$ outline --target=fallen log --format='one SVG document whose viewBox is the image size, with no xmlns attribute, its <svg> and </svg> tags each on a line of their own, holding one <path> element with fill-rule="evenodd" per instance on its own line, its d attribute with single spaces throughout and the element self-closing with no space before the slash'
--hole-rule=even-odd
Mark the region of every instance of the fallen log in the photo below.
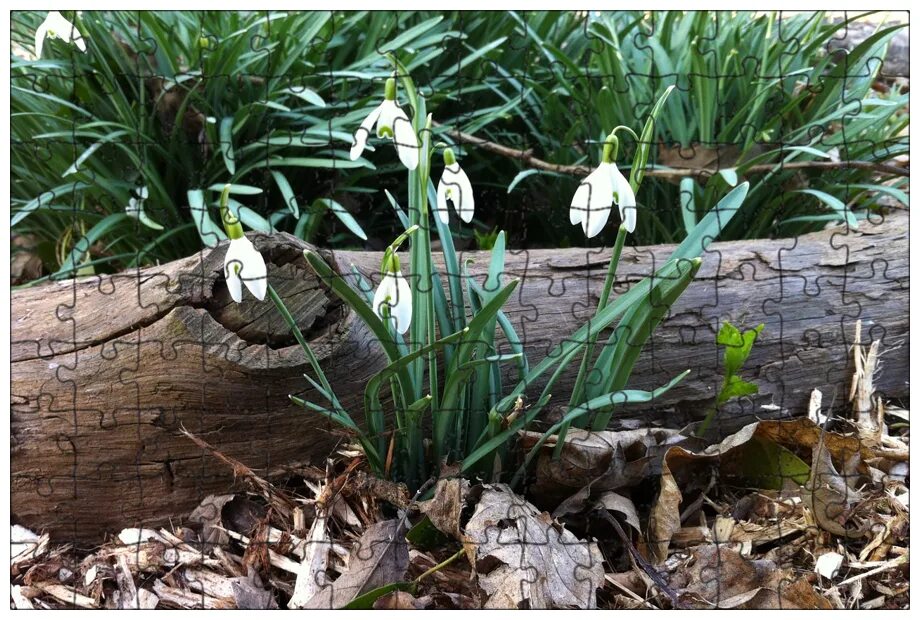
<svg viewBox="0 0 920 620">
<path fill-rule="evenodd" d="M 308 363 L 270 302 L 233 304 L 221 274 L 225 246 L 168 264 L 119 274 L 76 279 L 13 291 L 11 309 L 11 506 L 14 521 L 62 540 L 89 542 L 128 526 L 152 527 L 189 512 L 207 494 L 226 491 L 233 482 L 232 473 L 178 431 L 184 428 L 264 476 L 276 475 L 291 463 L 323 460 L 342 439 L 323 419 L 289 404 L 288 393 L 319 400 L 303 379 Z M 756 418 L 804 413 L 813 387 L 824 391 L 824 402 L 844 406 L 851 372 L 849 348 L 856 319 L 862 319 L 864 338 L 881 340 L 882 366 L 877 391 L 889 399 L 908 396 L 908 232 L 906 214 L 863 223 L 858 233 L 837 228 L 793 239 L 713 243 L 697 277 L 656 332 L 635 367 L 631 387 L 651 390 L 689 367 L 693 372 L 678 386 L 653 404 L 625 409 L 621 415 L 678 427 L 703 415 L 721 380 L 721 355 L 714 339 L 722 320 L 749 327 L 763 322 L 766 326 L 742 374 L 761 387 L 758 397 L 744 399 L 718 418 L 724 433 Z M 345 406 L 358 418 L 365 381 L 385 360 L 368 329 L 312 273 L 301 256 L 305 244 L 287 234 L 251 236 L 269 264 L 269 278 L 289 306 Z M 510 251 L 504 276 L 523 279 L 506 308 L 533 364 L 589 318 L 602 285 L 609 250 L 585 249 Z M 663 263 L 673 246 L 625 248 L 614 292 L 619 294 Z M 340 273 L 349 274 L 352 265 L 377 282 L 380 254 L 338 251 L 324 254 Z M 482 281 L 489 255 L 472 251 L 471 273 Z M 575 368 L 556 387 L 556 404 L 565 404 Z"/>
</svg>

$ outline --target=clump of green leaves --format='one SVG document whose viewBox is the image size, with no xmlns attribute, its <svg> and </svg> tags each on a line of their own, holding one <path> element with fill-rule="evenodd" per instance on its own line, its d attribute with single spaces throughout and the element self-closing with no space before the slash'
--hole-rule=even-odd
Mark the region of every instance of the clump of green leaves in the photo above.
<svg viewBox="0 0 920 620">
<path fill-rule="evenodd" d="M 36 236 L 45 272 L 62 277 L 165 262 L 191 254 L 220 239 L 211 186 L 227 183 L 259 189 L 246 198 L 256 229 L 289 231 L 304 239 L 334 246 L 355 243 L 355 223 L 347 211 L 357 208 L 368 237 L 391 238 L 402 231 L 371 202 L 377 187 L 392 187 L 402 173 L 394 166 L 349 159 L 343 149 L 377 85 L 390 70 L 377 51 L 399 51 L 406 68 L 419 76 L 442 123 L 508 147 L 523 135 L 536 156 L 552 163 L 577 164 L 586 160 L 582 137 L 599 143 L 616 122 L 637 127 L 648 115 L 659 92 L 672 85 L 689 95 L 667 102 L 652 133 L 626 149 L 650 148 L 659 167 L 685 163 L 686 153 L 696 153 L 697 165 L 721 171 L 713 176 L 688 175 L 678 186 L 669 179 L 649 179 L 635 243 L 679 242 L 740 180 L 751 179 L 746 218 L 727 227 L 722 238 L 793 236 L 841 219 L 852 226 L 877 209 L 883 196 L 908 205 L 907 178 L 860 168 L 800 169 L 789 166 L 840 159 L 879 163 L 909 152 L 909 92 L 895 83 L 887 94 L 872 90 L 889 43 L 905 24 L 885 25 L 846 55 L 827 54 L 828 44 L 864 14 L 852 14 L 834 24 L 821 12 L 793 15 L 679 11 L 537 11 L 474 15 L 468 12 L 416 11 L 364 12 L 102 11 L 64 12 L 81 29 L 87 52 L 49 38 L 40 59 L 31 58 L 35 32 L 46 12 L 15 12 L 11 15 L 11 224 L 16 232 Z M 551 208 L 570 198 L 577 179 L 550 170 L 520 169 L 519 161 L 473 149 L 464 156 L 466 170 L 491 189 L 528 193 L 514 218 L 525 226 L 530 246 L 556 245 L 567 214 Z M 133 191 L 147 187 L 146 212 L 163 230 L 125 213 Z M 749 174 L 751 165 L 773 168 Z M 326 194 L 335 186 L 337 203 Z M 440 139 L 458 146 L 446 132 Z M 501 210 L 488 219 L 502 222 Z"/>
<path fill-rule="evenodd" d="M 760 324 L 754 328 L 743 332 L 726 320 L 722 325 L 716 339 L 717 344 L 725 348 L 723 361 L 724 375 L 720 390 L 711 409 L 697 431 L 697 436 L 704 436 L 715 416 L 720 406 L 734 398 L 756 394 L 760 390 L 756 384 L 746 381 L 738 374 L 746 361 L 758 336 L 764 328 L 764 324 Z"/>
<path fill-rule="evenodd" d="M 473 233 L 477 246 L 479 250 L 491 250 L 494 246 L 497 240 L 498 235 L 500 234 L 497 228 L 492 229 L 484 232 L 474 229 Z"/>
<path fill-rule="evenodd" d="M 581 359 L 578 383 L 566 414 L 546 431 L 537 447 L 554 432 L 564 436 L 570 425 L 603 429 L 615 408 L 627 403 L 652 401 L 675 385 L 690 371 L 681 373 L 655 391 L 629 390 L 625 385 L 644 342 L 697 273 L 707 246 L 737 212 L 747 192 L 746 182 L 729 192 L 656 272 L 614 299 L 612 287 L 627 228 L 621 224 L 601 300 L 593 317 L 535 365 L 529 365 L 522 343 L 502 308 L 518 286 L 518 280 L 505 281 L 505 232 L 495 234 L 485 278 L 478 279 L 458 259 L 448 221 L 434 214 L 441 213 L 432 173 L 432 154 L 440 145 L 430 114 L 406 67 L 390 55 L 402 92 L 397 96 L 393 80 L 386 82 L 383 109 L 399 110 L 396 122 L 410 123 L 414 134 L 404 126 L 396 150 L 410 148 L 418 135 L 418 159 L 408 166 L 407 212 L 390 192 L 386 194 L 404 231 L 391 247 L 409 243 L 407 269 L 383 268 L 380 276 L 397 275 L 405 280 L 412 303 L 400 296 L 393 307 L 402 312 L 411 307 L 411 322 L 398 331 L 385 313 L 375 308 L 384 280 L 375 294 L 361 273 L 338 274 L 315 251 L 304 252 L 309 265 L 370 329 L 389 363 L 366 383 L 363 426 L 342 405 L 301 337 L 316 377 L 306 379 L 328 405 L 295 396 L 294 401 L 349 430 L 362 447 L 375 474 L 401 480 L 414 490 L 444 463 L 458 463 L 461 472 L 490 478 L 503 475 L 512 443 L 518 432 L 532 424 L 549 401 L 555 384 L 572 362 Z M 637 149 L 629 187 L 638 189 L 649 149 Z M 503 384 L 502 364 L 515 364 L 519 380 L 508 390 Z M 443 273 L 433 259 L 431 234 L 436 234 L 443 253 Z M 527 405 L 524 398 L 538 381 L 543 381 L 543 391 Z M 599 335 L 618 321 L 615 332 L 595 351 Z M 296 327 L 277 296 L 271 295 L 296 335 Z M 363 149 L 365 136 L 356 133 L 354 156 Z M 371 112 L 358 132 L 367 132 L 377 112 Z M 514 479 L 518 478 L 536 452 L 530 451 Z M 460 165 L 445 154 L 445 171 Z M 619 128 L 637 137 L 630 129 L 617 127 L 610 134 L 614 146 Z M 503 333 L 508 353 L 499 348 L 497 335 Z M 389 125 L 376 133 L 389 140 Z M 645 135 L 654 124 L 654 115 L 647 120 Z M 603 377 L 602 381 L 587 381 L 588 374 Z"/>
<path fill-rule="evenodd" d="M 720 171 L 712 176 L 690 175 L 679 185 L 672 179 L 652 179 L 644 200 L 657 208 L 641 211 L 638 244 L 677 242 L 715 205 L 725 191 L 747 177 L 752 183 L 745 216 L 726 228 L 725 239 L 792 236 L 821 228 L 828 221 L 854 222 L 868 218 L 882 194 L 907 204 L 907 177 L 848 167 L 815 169 L 786 167 L 838 159 L 880 163 L 908 152 L 909 92 L 896 84 L 884 95 L 873 89 L 892 38 L 908 24 L 879 21 L 877 30 L 845 55 L 827 53 L 833 42 L 870 13 L 849 13 L 841 20 L 821 11 L 802 14 L 704 11 L 604 11 L 583 14 L 514 13 L 518 36 L 550 60 L 528 71 L 512 89 L 523 93 L 513 119 L 547 161 L 564 165 L 582 160 L 584 151 L 571 137 L 579 134 L 597 139 L 613 121 L 634 124 L 648 112 L 659 90 L 675 83 L 688 96 L 669 100 L 649 141 L 656 147 L 659 168 L 694 167 Z M 524 169 L 511 185 L 548 204 L 563 199 L 574 181 L 554 171 Z M 529 229 L 557 230 L 560 224 L 542 212 L 528 221 Z M 482 130 L 483 137 L 499 142 L 514 129 L 492 125 Z M 801 188 L 815 189 L 807 198 L 790 195 Z M 496 61 L 513 75 L 520 75 L 511 68 L 509 58 Z M 752 166 L 768 168 L 749 173 Z"/>
</svg>

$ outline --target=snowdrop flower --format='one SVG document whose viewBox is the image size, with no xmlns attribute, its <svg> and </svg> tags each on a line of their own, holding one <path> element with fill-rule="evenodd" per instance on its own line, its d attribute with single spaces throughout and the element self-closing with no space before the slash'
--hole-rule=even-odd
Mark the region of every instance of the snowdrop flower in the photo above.
<svg viewBox="0 0 920 620">
<path fill-rule="evenodd" d="M 468 223 L 472 220 L 474 213 L 474 198 L 471 184 L 467 175 L 460 167 L 456 160 L 452 149 L 446 148 L 443 153 L 445 168 L 437 188 L 437 197 L 436 210 L 441 223 L 448 224 L 448 214 L 447 199 L 451 201 L 456 212 L 463 221 Z"/>
<path fill-rule="evenodd" d="M 635 195 L 628 181 L 620 172 L 614 163 L 617 138 L 611 134 L 607 139 L 603 152 L 602 161 L 598 166 L 579 186 L 572 200 L 570 208 L 570 221 L 573 225 L 580 224 L 589 239 L 600 233 L 606 223 L 613 204 L 617 204 L 621 218 L 628 232 L 633 232 L 636 224 L 636 204 Z"/>
<path fill-rule="evenodd" d="M 242 284 L 244 284 L 259 301 L 263 301 L 267 291 L 267 275 L 266 268 L 263 258 L 250 241 L 245 236 L 231 240 L 224 261 L 224 273 L 229 291 L 234 301 L 238 303 L 242 302 Z"/>
<path fill-rule="evenodd" d="M 131 197 L 128 205 L 125 209 L 126 214 L 131 217 L 138 220 L 146 226 L 155 230 L 164 230 L 162 225 L 152 220 L 146 213 L 144 209 L 145 202 L 149 195 L 147 186 L 142 186 L 135 192 L 136 196 Z"/>
<path fill-rule="evenodd" d="M 396 103 L 396 82 L 394 78 L 389 78 L 385 85 L 385 100 L 366 117 L 354 135 L 354 143 L 351 148 L 350 154 L 351 160 L 356 160 L 362 153 L 366 146 L 366 142 L 372 128 L 376 125 L 376 134 L 378 138 L 386 137 L 391 139 L 396 146 L 400 161 L 410 170 L 414 170 L 418 166 L 419 156 L 419 142 L 411 122 L 406 114 Z"/>
<path fill-rule="evenodd" d="M 412 316 L 412 295 L 408 282 L 401 273 L 399 260 L 395 252 L 388 249 L 384 261 L 383 277 L 375 293 L 373 301 L 373 308 L 377 315 L 385 322 L 395 320 L 396 329 L 398 333 L 403 334 L 408 330 Z"/>
<path fill-rule="evenodd" d="M 43 22 L 35 31 L 35 55 L 37 59 L 41 58 L 45 37 L 49 37 L 57 38 L 76 45 L 81 52 L 86 52 L 86 46 L 82 36 L 78 29 L 59 12 L 55 11 L 50 11 Z"/>
<path fill-rule="evenodd" d="M 237 303 L 242 302 L 242 289 L 243 283 L 259 301 L 263 301 L 267 291 L 267 272 L 264 259 L 245 236 L 239 220 L 231 213 L 228 204 L 230 186 L 226 185 L 221 198 L 221 211 L 222 221 L 230 241 L 224 260 L 224 274 L 229 292 L 233 300 Z"/>
</svg>

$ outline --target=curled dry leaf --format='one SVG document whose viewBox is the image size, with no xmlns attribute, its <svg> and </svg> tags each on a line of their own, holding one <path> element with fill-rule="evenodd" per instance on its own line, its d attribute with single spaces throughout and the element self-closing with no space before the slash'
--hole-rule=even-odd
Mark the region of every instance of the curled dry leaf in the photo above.
<svg viewBox="0 0 920 620">
<path fill-rule="evenodd" d="M 472 516 L 464 528 L 464 541 L 475 546 L 475 569 L 479 576 L 479 584 L 489 597 L 484 606 L 488 608 L 592 608 L 596 606 L 596 590 L 602 583 L 604 576 L 601 554 L 595 543 L 580 540 L 545 513 L 514 493 L 505 485 L 483 485 Z"/>
<path fill-rule="evenodd" d="M 852 537 L 862 536 L 865 531 L 863 527 L 847 527 L 846 523 L 851 515 L 853 508 L 864 500 L 864 496 L 848 483 L 848 479 L 853 480 L 854 476 L 843 476 L 836 469 L 831 458 L 831 454 L 824 442 L 824 437 L 820 437 L 814 451 L 810 477 L 802 492 L 806 505 L 811 511 L 817 524 L 827 531 L 841 536 Z"/>
<path fill-rule="evenodd" d="M 461 478 L 442 478 L 437 483 L 432 499 L 418 503 L 419 510 L 426 515 L 434 526 L 443 533 L 451 536 L 458 540 L 462 540 L 460 525 L 461 513 L 466 503 L 466 499 L 470 489 L 470 482 Z"/>
<path fill-rule="evenodd" d="M 403 579 L 409 564 L 408 546 L 405 540 L 405 522 L 401 518 L 376 523 L 368 527 L 350 554 L 348 569 L 333 582 L 322 589 L 303 606 L 308 609 L 332 609 L 341 608 L 357 596 L 371 590 Z"/>
<path fill-rule="evenodd" d="M 535 464 L 535 481 L 530 487 L 532 496 L 541 498 L 541 502 L 554 506 L 583 490 L 585 502 L 591 494 L 633 486 L 646 477 L 657 475 L 661 470 L 656 468 L 661 456 L 668 447 L 685 438 L 675 430 L 660 428 L 647 428 L 619 431 L 605 431 L 569 430 L 558 459 L 553 458 L 557 437 L 549 437 L 541 448 Z M 519 436 L 524 450 L 530 450 L 541 437 L 541 433 L 522 431 Z M 567 506 L 567 512 L 576 512 L 584 508 L 582 504 Z"/>
<path fill-rule="evenodd" d="M 692 548 L 689 558 L 679 566 L 670 577 L 669 584 L 679 592 L 681 602 L 688 607 L 707 609 L 719 608 L 724 609 L 830 609 L 830 603 L 820 595 L 803 579 L 797 581 L 792 569 L 783 569 L 771 560 L 753 560 L 745 558 L 738 552 L 724 545 L 711 544 Z"/>
<path fill-rule="evenodd" d="M 201 528 L 200 537 L 201 542 L 218 546 L 224 546 L 229 542 L 229 538 L 222 526 L 222 510 L 227 503 L 234 499 L 234 495 L 207 495 L 189 516 L 189 522 L 200 524 Z"/>
<path fill-rule="evenodd" d="M 693 452 L 680 446 L 672 446 L 666 452 L 661 467 L 660 490 L 652 506 L 647 538 L 650 542 L 650 557 L 660 562 L 666 558 L 668 544 L 672 536 L 680 529 L 679 508 L 682 498 L 681 490 L 697 481 L 712 468 L 718 468 L 719 478 L 722 482 L 736 480 L 748 485 L 753 477 L 769 487 L 775 481 L 783 482 L 782 486 L 798 487 L 798 483 L 807 483 L 808 469 L 802 469 L 802 462 L 792 453 L 809 454 L 821 439 L 823 429 L 806 417 L 791 420 L 764 420 L 747 425 L 732 435 L 700 452 Z M 858 438 L 829 432 L 825 432 L 823 442 L 828 459 L 831 454 L 841 462 L 849 462 L 854 470 L 854 455 L 860 455 L 861 444 Z M 765 469 L 775 472 L 768 476 L 762 474 Z M 766 465 L 757 463 L 758 459 L 766 459 Z M 850 491 L 849 498 L 857 497 Z"/>
<path fill-rule="evenodd" d="M 681 529 L 680 514 L 679 506 L 682 498 L 680 491 L 665 458 L 662 469 L 659 492 L 652 506 L 646 539 L 647 549 L 646 556 L 654 562 L 661 563 L 667 558 L 669 544 L 674 534 Z"/>
</svg>

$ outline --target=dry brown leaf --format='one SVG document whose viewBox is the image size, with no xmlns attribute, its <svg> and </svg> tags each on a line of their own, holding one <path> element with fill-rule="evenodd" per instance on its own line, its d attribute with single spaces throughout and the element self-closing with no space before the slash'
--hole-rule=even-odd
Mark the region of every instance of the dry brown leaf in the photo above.
<svg viewBox="0 0 920 620">
<path fill-rule="evenodd" d="M 270 516 L 270 512 L 254 526 L 249 538 L 249 542 L 244 553 L 241 564 L 248 570 L 253 568 L 264 575 L 268 575 L 270 570 L 271 563 L 269 542 Z"/>
<path fill-rule="evenodd" d="M 718 466 L 720 479 L 725 480 L 738 475 L 739 461 L 743 448 L 752 440 L 769 441 L 799 453 L 811 452 L 822 436 L 822 429 L 808 418 L 799 418 L 792 420 L 763 420 L 750 424 L 716 444 L 710 446 L 700 452 L 692 452 L 680 446 L 673 446 L 668 449 L 663 459 L 660 491 L 652 508 L 648 535 L 651 557 L 660 562 L 666 558 L 667 545 L 672 535 L 680 529 L 678 506 L 682 499 L 681 488 L 698 480 L 706 470 Z M 824 452 L 843 462 L 853 462 L 854 457 L 860 454 L 861 445 L 857 437 L 825 432 L 824 437 Z M 850 492 L 850 498 L 856 498 L 856 494 Z"/>
<path fill-rule="evenodd" d="M 825 610 L 835 608 L 827 598 L 815 591 L 814 587 L 810 584 L 806 578 L 802 577 L 790 583 L 787 582 L 781 583 L 779 594 L 784 609 L 823 609 Z"/>
<path fill-rule="evenodd" d="M 491 609 L 526 608 L 593 608 L 596 604 L 596 591 L 604 579 L 602 558 L 596 544 L 580 540 L 553 520 L 549 515 L 515 494 L 505 485 L 483 485 L 473 515 L 464 527 L 464 536 L 467 543 L 475 546 L 476 570 L 479 576 L 479 584 L 489 597 L 484 606 Z"/>
<path fill-rule="evenodd" d="M 402 610 L 417 610 L 425 608 L 425 601 L 418 598 L 407 592 L 396 590 L 377 599 L 374 603 L 373 608 L 376 609 Z"/>
<path fill-rule="evenodd" d="M 25 283 L 41 277 L 43 270 L 43 263 L 38 253 L 38 242 L 35 236 L 31 235 L 11 234 L 10 243 L 11 256 L 10 263 L 10 282 L 11 286 Z"/>
<path fill-rule="evenodd" d="M 230 539 L 222 527 L 222 509 L 229 502 L 234 499 L 235 495 L 207 495 L 189 516 L 188 520 L 193 523 L 199 523 L 202 528 L 200 535 L 201 542 L 213 544 L 219 546 L 226 546 Z"/>
<path fill-rule="evenodd" d="M 830 608 L 830 603 L 814 591 L 806 580 L 794 581 L 793 570 L 780 568 L 771 560 L 753 560 L 745 558 L 737 551 L 723 545 L 711 544 L 694 548 L 688 561 L 684 562 L 671 576 L 669 584 L 679 591 L 681 602 L 690 607 L 709 609 L 717 608 L 750 609 Z"/>
<path fill-rule="evenodd" d="M 466 499 L 470 489 L 470 483 L 466 479 L 458 478 L 447 478 L 438 481 L 432 499 L 418 503 L 419 510 L 428 517 L 431 522 L 439 531 L 452 537 L 459 541 L 463 539 L 460 526 L 460 519 L 461 513 L 466 503 Z"/>
<path fill-rule="evenodd" d="M 838 472 L 832 461 L 830 452 L 823 441 L 824 437 L 820 437 L 815 447 L 811 467 L 810 477 L 803 490 L 803 497 L 805 504 L 811 511 L 817 524 L 827 531 L 841 536 L 854 537 L 862 536 L 865 528 L 855 527 L 848 528 L 845 524 L 851 515 L 851 509 L 864 500 L 862 494 L 849 485 L 846 478 Z"/>
<path fill-rule="evenodd" d="M 638 515 L 633 501 L 629 498 L 611 491 L 606 491 L 600 495 L 597 501 L 597 503 L 610 511 L 619 513 L 624 516 L 627 523 L 634 528 L 636 532 L 641 532 L 641 528 Z"/>
<path fill-rule="evenodd" d="M 405 527 L 403 519 L 394 519 L 373 524 L 365 531 L 350 554 L 348 570 L 337 578 L 333 583 L 325 587 L 303 606 L 308 609 L 336 609 L 342 607 L 358 596 L 368 591 L 403 579 L 409 564 L 409 553 L 405 538 Z"/>
<path fill-rule="evenodd" d="M 675 430 L 660 428 L 633 429 L 635 430 L 593 432 L 580 429 L 568 431 L 558 459 L 553 457 L 557 436 L 550 437 L 542 446 L 534 468 L 535 480 L 530 487 L 531 496 L 540 498 L 541 505 L 555 506 L 582 490 L 585 500 L 593 493 L 633 486 L 649 475 L 657 475 L 660 456 L 668 446 L 684 438 Z M 543 435 L 524 430 L 520 435 L 522 448 L 529 451 Z M 583 508 L 583 502 L 566 507 L 567 512 L 577 512 Z M 590 487 L 589 493 L 584 487 Z"/>
<path fill-rule="evenodd" d="M 652 506 L 646 539 L 647 543 L 646 556 L 655 563 L 662 563 L 666 559 L 670 541 L 674 533 L 681 529 L 679 505 L 682 499 L 681 493 L 665 459 L 661 476 L 659 492 Z"/>
</svg>

